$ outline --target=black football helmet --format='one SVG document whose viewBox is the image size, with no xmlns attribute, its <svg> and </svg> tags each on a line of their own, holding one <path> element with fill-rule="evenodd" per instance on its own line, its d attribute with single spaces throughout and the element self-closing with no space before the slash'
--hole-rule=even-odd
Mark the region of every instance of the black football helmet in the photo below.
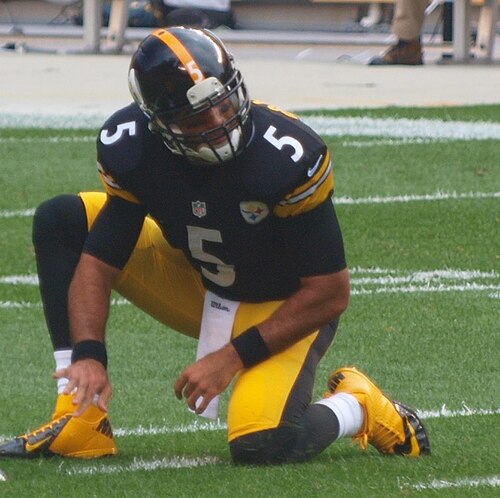
<svg viewBox="0 0 500 498">
<path fill-rule="evenodd" d="M 179 26 L 156 30 L 142 41 L 132 58 L 129 71 L 129 88 L 135 101 L 150 120 L 150 130 L 161 134 L 166 145 L 172 152 L 183 155 L 194 163 L 219 163 L 232 160 L 243 150 L 250 140 L 253 130 L 250 114 L 250 99 L 240 72 L 235 68 L 232 57 L 218 38 L 208 30 L 183 27 Z"/>
</svg>

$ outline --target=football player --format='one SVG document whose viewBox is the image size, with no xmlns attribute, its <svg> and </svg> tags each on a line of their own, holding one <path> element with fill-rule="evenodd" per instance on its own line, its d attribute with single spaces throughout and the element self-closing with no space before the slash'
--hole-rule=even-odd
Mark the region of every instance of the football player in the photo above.
<svg viewBox="0 0 500 498">
<path fill-rule="evenodd" d="M 111 116 L 101 129 L 97 143 L 98 167 L 106 193 L 84 192 L 77 196 L 62 195 L 42 203 L 35 214 L 33 233 L 44 310 L 54 349 L 59 394 L 51 422 L 1 445 L 0 454 L 5 457 L 29 457 L 52 454 L 88 458 L 118 453 L 108 417 L 111 386 L 108 378 L 105 333 L 112 288 L 169 327 L 207 344 L 219 341 L 217 347 L 199 347 L 200 357 L 181 372 L 174 386 L 175 394 L 199 415 L 210 409 L 220 393 L 235 379 L 228 409 L 228 441 L 233 462 L 259 464 L 302 461 L 313 457 L 341 436 L 353 436 L 365 449 L 369 442 L 383 453 L 417 456 L 430 451 L 428 437 L 415 411 L 387 397 L 367 376 L 352 366 L 332 372 L 324 399 L 311 403 L 316 366 L 335 338 L 339 317 L 348 305 L 350 287 L 341 232 L 332 201 L 334 182 L 329 151 L 319 136 L 294 115 L 250 99 L 246 86 L 228 51 L 214 34 L 206 30 L 176 27 L 156 30 L 143 41 L 131 59 L 129 85 L 134 102 Z"/>
</svg>

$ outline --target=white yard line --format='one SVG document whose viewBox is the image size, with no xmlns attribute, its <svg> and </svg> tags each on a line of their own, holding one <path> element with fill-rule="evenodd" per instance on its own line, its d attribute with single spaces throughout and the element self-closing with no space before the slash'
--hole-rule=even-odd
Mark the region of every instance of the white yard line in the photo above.
<svg viewBox="0 0 500 498">
<path fill-rule="evenodd" d="M 27 217 L 31 217 L 35 214 L 35 209 L 33 208 L 27 208 L 29 209 L 13 210 L 4 210 L 0 211 L 0 218 L 8 218 Z"/>
<path fill-rule="evenodd" d="M 196 433 L 220 431 L 227 431 L 227 424 L 219 419 L 216 421 L 202 421 L 201 418 L 191 423 L 184 425 L 171 426 L 166 424 L 162 425 L 152 425 L 146 426 L 140 425 L 136 427 L 128 428 L 113 428 L 113 432 L 116 438 L 139 437 L 143 437 L 163 435 Z M 417 410 L 418 415 L 424 420 L 433 419 L 441 419 L 467 417 L 479 417 L 500 415 L 500 408 L 491 409 L 464 407 L 457 410 L 449 410 L 444 403 L 440 409 L 422 410 Z M 0 435 L 0 441 L 11 439 L 15 435 Z"/>
<path fill-rule="evenodd" d="M 481 292 L 488 291 L 490 298 L 496 299 L 500 298 L 500 273 L 493 271 L 487 271 L 456 269 L 436 269 L 425 271 L 407 271 L 377 268 L 353 268 L 351 272 L 352 296 L 362 296 L 380 294 L 398 294 L 440 292 Z M 0 285 L 17 285 L 38 286 L 38 275 L 28 274 L 26 275 L 9 275 L 0 277 Z M 41 302 L 9 301 L 0 301 L 0 309 L 14 309 L 37 308 L 41 306 Z M 112 305 L 129 305 L 129 301 L 122 298 L 112 299 Z"/>
<path fill-rule="evenodd" d="M 474 199 L 478 200 L 483 199 L 496 199 L 500 198 L 500 192 L 468 192 L 464 193 L 450 192 L 441 192 L 439 191 L 431 194 L 413 195 L 385 196 L 373 196 L 362 198 L 353 198 L 345 196 L 341 197 L 334 197 L 334 204 L 341 205 L 381 204 L 400 203 L 417 202 L 426 201 L 424 202 L 432 201 L 455 200 Z"/>
<path fill-rule="evenodd" d="M 500 123 L 481 121 L 447 121 L 436 119 L 377 118 L 363 117 L 303 116 L 303 120 L 320 134 L 330 136 L 363 136 L 409 138 L 449 139 L 460 140 L 500 139 Z M 101 127 L 107 116 L 102 114 L 73 116 L 52 114 L 39 115 L 24 113 L 0 113 L 0 128 L 35 128 L 96 129 Z"/>
<path fill-rule="evenodd" d="M 467 281 L 475 279 L 500 279 L 500 274 L 494 271 L 484 272 L 473 270 L 453 270 L 448 270 L 420 271 L 410 273 L 409 275 L 400 276 L 396 275 L 391 275 L 389 271 L 384 272 L 384 276 L 370 277 L 355 277 L 351 278 L 351 284 L 358 285 L 374 284 L 383 285 L 391 285 L 405 283 L 428 283 L 431 281 L 452 280 Z M 0 277 L 0 283 L 3 281 Z M 403 272 L 397 272 L 400 274 Z"/>
<path fill-rule="evenodd" d="M 216 464 L 220 461 L 215 457 L 188 458 L 179 456 L 176 457 L 148 460 L 134 458 L 131 464 L 101 464 L 82 467 L 73 467 L 67 468 L 61 465 L 58 471 L 67 475 L 115 474 L 124 472 L 147 471 L 153 471 L 161 469 L 168 469 L 191 468 Z M 185 426 L 171 427 L 165 426 L 145 428 L 141 426 L 133 429 L 118 429 L 113 432 L 118 437 L 127 437 L 131 436 L 140 437 L 152 435 L 209 431 L 221 431 L 227 428 L 226 424 L 218 422 L 195 423 Z M 498 486 L 498 476 L 478 479 L 460 479 L 455 481 L 441 480 L 434 480 L 428 483 L 407 484 L 400 488 L 411 488 L 416 490 L 454 488 L 462 488 L 484 486 Z M 492 410 L 464 408 L 456 411 L 448 410 L 444 405 L 440 410 L 420 411 L 419 414 L 423 419 L 494 415 L 500 414 L 500 409 Z"/>
<path fill-rule="evenodd" d="M 381 196 L 374 196 L 355 198 L 344 196 L 338 197 L 334 197 L 334 203 L 338 205 L 353 205 L 376 204 L 387 204 L 398 203 L 438 201 L 451 200 L 462 200 L 473 199 L 477 200 L 488 199 L 500 199 L 500 192 L 465 192 L 463 193 L 438 191 L 434 193 L 417 195 Z M 34 216 L 35 208 L 28 208 L 17 210 L 0 210 L 0 219 L 5 218 L 30 217 Z"/>
<path fill-rule="evenodd" d="M 500 291 L 500 285 L 482 285 L 473 283 L 465 285 L 433 285 L 431 283 L 428 285 L 414 285 L 394 287 L 380 287 L 372 289 L 362 288 L 353 288 L 351 292 L 352 296 L 370 295 L 377 294 L 399 294 L 439 292 L 468 292 L 493 291 L 493 294 Z"/>
<path fill-rule="evenodd" d="M 469 478 L 461 478 L 452 480 L 444 479 L 434 479 L 428 482 L 424 482 L 413 484 L 406 484 L 400 485 L 400 489 L 411 489 L 419 491 L 429 490 L 454 489 L 485 487 L 500 487 L 500 476 L 487 476 L 489 477 Z"/>
<path fill-rule="evenodd" d="M 216 457 L 210 456 L 194 458 L 190 458 L 181 456 L 174 456 L 176 457 L 147 460 L 140 458 L 134 458 L 132 462 L 128 464 L 97 464 L 81 467 L 73 467 L 67 468 L 64 461 L 59 467 L 58 472 L 71 476 L 78 475 L 113 474 L 128 472 L 145 471 L 154 471 L 164 469 L 172 469 L 193 468 L 197 467 L 217 464 L 220 460 Z"/>
<path fill-rule="evenodd" d="M 444 403 L 439 410 L 417 410 L 419 416 L 423 419 L 450 418 L 462 417 L 477 416 L 481 416 L 500 415 L 500 408 L 492 409 L 484 409 L 472 408 L 465 406 L 459 410 L 449 410 Z"/>
<path fill-rule="evenodd" d="M 46 144 L 75 143 L 92 143 L 96 141 L 97 134 L 94 136 L 58 136 L 58 135 L 46 137 L 0 137 L 0 144 Z"/>
<path fill-rule="evenodd" d="M 350 140 L 344 140 L 338 144 L 343 147 L 366 148 L 371 147 L 390 146 L 395 147 L 405 145 L 422 145 L 448 143 L 452 139 L 441 138 L 441 139 L 413 137 L 415 138 L 399 138 L 377 139 L 358 140 L 354 139 Z M 24 144 L 28 145 L 35 144 L 52 144 L 57 145 L 65 143 L 94 143 L 96 140 L 96 136 L 64 136 L 54 135 L 47 137 L 0 137 L 0 144 Z"/>
<path fill-rule="evenodd" d="M 209 421 L 205 422 L 196 421 L 188 425 L 174 426 L 162 425 L 164 426 L 155 426 L 151 425 L 147 427 L 141 425 L 137 427 L 129 429 L 123 428 L 114 429 L 113 432 L 116 437 L 125 437 L 134 436 L 138 437 L 154 435 L 169 434 L 183 433 L 206 432 L 226 430 L 227 429 L 227 425 L 219 420 L 215 421 Z"/>
<path fill-rule="evenodd" d="M 39 302 L 14 301 L 0 301 L 0 309 L 20 309 L 41 308 L 43 303 Z M 131 304 L 129 301 L 123 298 L 111 299 L 111 305 L 114 306 L 128 305 Z"/>
<path fill-rule="evenodd" d="M 417 138 L 467 140 L 500 139 L 500 123 L 494 122 L 446 121 L 435 119 L 411 119 L 352 117 L 308 116 L 303 118 L 305 122 L 321 135 L 332 136 L 365 136 L 384 137 Z"/>
<path fill-rule="evenodd" d="M 147 460 L 141 458 L 134 458 L 132 462 L 127 464 L 102 463 L 85 466 L 74 466 L 64 461 L 59 467 L 58 472 L 69 476 L 80 475 L 113 474 L 141 471 L 153 471 L 165 469 L 173 469 L 192 468 L 210 465 L 215 465 L 220 462 L 217 457 L 211 456 L 192 458 L 181 456 Z M 199 432 L 222 431 L 227 429 L 227 425 L 221 421 L 211 422 L 200 422 L 196 421 L 191 424 L 178 426 L 153 426 L 145 427 L 141 425 L 134 428 L 120 428 L 113 430 L 116 438 L 155 436 L 165 434 L 173 434 Z M 434 480 L 428 483 L 406 484 L 400 488 L 410 488 L 418 490 L 429 489 L 440 489 L 448 487 L 460 488 L 465 487 L 492 486 L 498 486 L 498 476 L 488 478 L 474 479 L 461 479 L 456 481 L 440 480 Z M 465 407 L 460 410 L 448 410 L 444 405 L 438 410 L 422 410 L 417 412 L 423 419 L 496 415 L 500 414 L 500 408 L 491 410 L 485 409 L 476 409 Z M 11 439 L 13 436 L 0 436 L 0 441 Z"/>
<path fill-rule="evenodd" d="M 365 148 L 368 147 L 391 146 L 395 147 L 403 145 L 422 145 L 446 143 L 450 142 L 450 139 L 444 139 L 422 138 L 415 137 L 413 138 L 399 138 L 377 139 L 358 140 L 354 139 L 347 139 L 339 143 L 343 147 Z"/>
</svg>

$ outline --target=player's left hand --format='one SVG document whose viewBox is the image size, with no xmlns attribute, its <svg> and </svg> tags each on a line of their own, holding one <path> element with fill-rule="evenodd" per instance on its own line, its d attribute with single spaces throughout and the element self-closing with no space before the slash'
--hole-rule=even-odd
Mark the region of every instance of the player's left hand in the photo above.
<svg viewBox="0 0 500 498">
<path fill-rule="evenodd" d="M 97 395 L 97 407 L 106 413 L 108 410 L 107 404 L 112 394 L 112 388 L 105 367 L 98 361 L 89 358 L 80 360 L 72 364 L 68 367 L 57 371 L 53 373 L 53 379 L 68 378 L 68 383 L 63 394 L 71 394 L 76 392 L 73 402 L 77 407 L 73 415 L 75 417 L 82 415 L 87 408 L 94 402 L 94 399 Z"/>
<path fill-rule="evenodd" d="M 173 386 L 177 399 L 185 398 L 190 409 L 199 414 L 205 410 L 212 399 L 225 390 L 233 378 L 237 371 L 243 367 L 241 360 L 232 345 L 228 345 L 213 353 L 211 353 L 185 368 Z"/>
</svg>

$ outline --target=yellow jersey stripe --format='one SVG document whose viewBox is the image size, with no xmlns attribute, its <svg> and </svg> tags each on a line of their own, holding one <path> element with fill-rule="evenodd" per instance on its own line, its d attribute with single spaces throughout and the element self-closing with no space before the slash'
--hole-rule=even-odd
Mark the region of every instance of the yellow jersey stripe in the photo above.
<svg viewBox="0 0 500 498">
<path fill-rule="evenodd" d="M 286 197 L 294 197 L 308 190 L 317 182 L 322 178 L 326 170 L 331 167 L 330 161 L 331 159 L 330 153 L 327 151 L 326 155 L 322 158 L 321 156 L 317 159 L 321 161 L 320 167 L 313 166 L 307 171 L 311 176 L 310 180 L 296 188 L 293 192 L 292 192 Z"/>
<path fill-rule="evenodd" d="M 273 211 L 275 215 L 282 218 L 296 215 L 310 211 L 330 197 L 333 190 L 333 175 L 331 166 L 329 166 L 318 181 L 307 190 L 299 194 L 292 197 L 288 197 L 276 205 Z"/>
<path fill-rule="evenodd" d="M 114 196 L 119 197 L 123 199 L 136 204 L 140 204 L 139 199 L 131 193 L 123 189 L 117 184 L 115 183 L 112 185 L 108 177 L 100 172 L 100 178 L 108 194 Z"/>
<path fill-rule="evenodd" d="M 316 191 L 329 177 L 332 172 L 331 165 L 326 169 L 318 180 L 316 178 L 316 182 L 311 185 L 308 189 L 301 192 L 297 194 L 289 196 L 285 199 L 279 202 L 279 205 L 287 205 L 295 204 L 300 202 L 308 197 L 312 196 Z M 332 177 L 332 188 L 333 186 L 333 175 Z"/>
<path fill-rule="evenodd" d="M 187 72 L 191 77 L 194 84 L 206 79 L 200 68 L 193 57 L 179 39 L 175 37 L 172 33 L 168 32 L 163 29 L 158 29 L 151 34 L 155 36 L 171 49 L 185 68 Z"/>
</svg>

